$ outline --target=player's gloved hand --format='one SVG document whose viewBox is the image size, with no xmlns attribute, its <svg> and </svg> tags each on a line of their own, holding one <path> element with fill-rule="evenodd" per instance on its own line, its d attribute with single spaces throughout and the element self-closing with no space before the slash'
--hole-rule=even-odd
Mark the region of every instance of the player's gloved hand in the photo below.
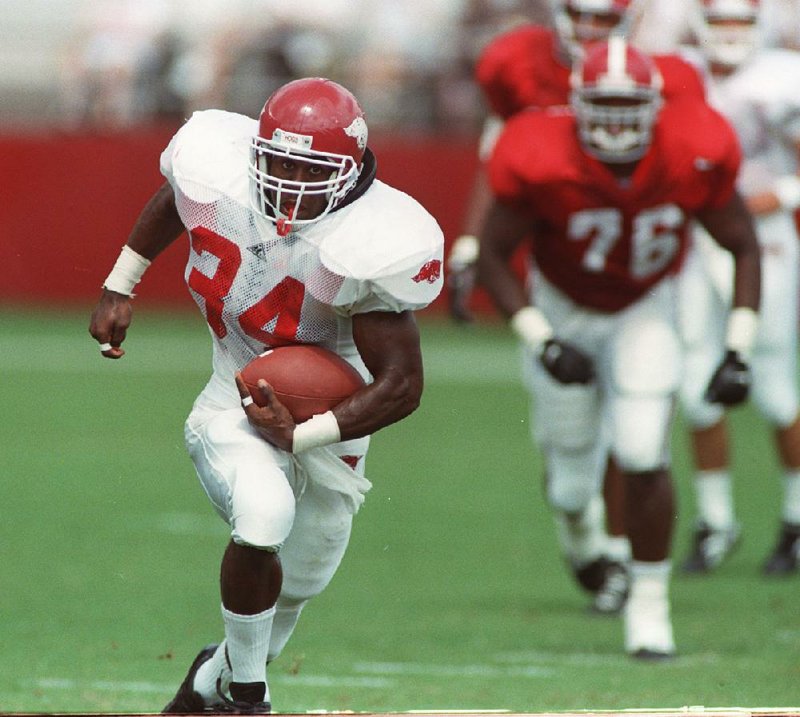
<svg viewBox="0 0 800 717">
<path fill-rule="evenodd" d="M 462 235 L 454 243 L 447 261 L 447 268 L 446 283 L 450 314 L 455 321 L 466 323 L 472 322 L 474 317 L 469 306 L 469 301 L 476 284 L 477 270 L 478 241 L 476 237 L 471 235 Z"/>
<path fill-rule="evenodd" d="M 712 377 L 705 393 L 705 400 L 727 406 L 735 406 L 746 400 L 751 386 L 751 376 L 750 369 L 738 352 L 729 349 Z"/>
<path fill-rule="evenodd" d="M 565 342 L 554 339 L 548 339 L 544 344 L 539 358 L 546 369 L 556 380 L 563 384 L 587 384 L 592 382 L 596 376 L 592 360 L 579 349 Z"/>
</svg>

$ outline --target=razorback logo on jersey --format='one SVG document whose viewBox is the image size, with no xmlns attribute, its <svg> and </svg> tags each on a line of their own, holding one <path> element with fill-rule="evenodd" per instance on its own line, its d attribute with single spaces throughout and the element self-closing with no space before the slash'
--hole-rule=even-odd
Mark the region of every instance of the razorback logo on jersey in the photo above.
<svg viewBox="0 0 800 717">
<path fill-rule="evenodd" d="M 426 262 L 420 269 L 418 273 L 411 279 L 417 283 L 424 281 L 432 284 L 438 280 L 441 274 L 441 260 L 436 259 Z"/>
</svg>

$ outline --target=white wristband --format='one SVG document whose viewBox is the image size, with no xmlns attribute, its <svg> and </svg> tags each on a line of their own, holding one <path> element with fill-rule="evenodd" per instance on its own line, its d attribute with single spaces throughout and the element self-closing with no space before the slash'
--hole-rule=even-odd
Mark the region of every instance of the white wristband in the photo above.
<svg viewBox="0 0 800 717">
<path fill-rule="evenodd" d="M 748 359 L 751 355 L 758 327 L 758 315 L 756 311 L 747 307 L 735 307 L 730 312 L 727 325 L 726 342 L 726 347 L 731 350 L 737 351 L 743 358 Z"/>
<path fill-rule="evenodd" d="M 460 235 L 454 242 L 448 257 L 448 267 L 452 269 L 457 269 L 472 265 L 477 261 L 479 250 L 479 241 L 477 237 L 473 235 Z"/>
<path fill-rule="evenodd" d="M 314 415 L 308 420 L 296 426 L 293 435 L 292 453 L 296 454 L 309 449 L 339 442 L 341 438 L 338 422 L 331 410 L 323 414 Z"/>
<path fill-rule="evenodd" d="M 538 308 L 531 306 L 526 306 L 515 313 L 510 320 L 511 327 L 518 337 L 535 350 L 540 350 L 543 343 L 553 337 L 553 331 L 549 322 Z"/>
<path fill-rule="evenodd" d="M 125 244 L 114 266 L 103 284 L 103 288 L 132 297 L 134 288 L 152 262 L 142 256 Z"/>
<path fill-rule="evenodd" d="M 779 177 L 776 181 L 773 190 L 779 202 L 782 209 L 786 211 L 794 211 L 800 208 L 800 176 L 789 174 Z"/>
</svg>

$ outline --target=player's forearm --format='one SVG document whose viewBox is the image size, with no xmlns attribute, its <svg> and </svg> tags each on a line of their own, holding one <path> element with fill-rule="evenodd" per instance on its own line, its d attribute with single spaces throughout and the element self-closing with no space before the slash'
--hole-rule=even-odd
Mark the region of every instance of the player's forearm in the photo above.
<svg viewBox="0 0 800 717">
<path fill-rule="evenodd" d="M 338 422 L 342 441 L 372 434 L 379 430 L 399 421 L 411 414 L 420 405 L 423 384 L 421 366 L 418 371 L 408 374 L 398 371 L 390 371 L 378 377 L 369 385 L 332 410 Z"/>
<path fill-rule="evenodd" d="M 103 286 L 108 291 L 132 298 L 134 289 L 141 279 L 155 257 L 181 234 L 184 228 L 175 206 L 173 193 L 171 187 L 165 183 L 153 196 L 144 207 Z"/>
<path fill-rule="evenodd" d="M 127 241 L 127 246 L 141 256 L 151 261 L 183 233 L 184 227 L 176 208 L 173 191 L 170 185 L 165 182 L 150 199 L 142 210 L 133 227 Z"/>
<path fill-rule="evenodd" d="M 477 280 L 479 285 L 483 286 L 498 310 L 506 317 L 510 317 L 529 303 L 521 283 L 510 268 L 508 257 L 498 253 L 485 244 L 480 253 L 477 264 Z"/>
</svg>

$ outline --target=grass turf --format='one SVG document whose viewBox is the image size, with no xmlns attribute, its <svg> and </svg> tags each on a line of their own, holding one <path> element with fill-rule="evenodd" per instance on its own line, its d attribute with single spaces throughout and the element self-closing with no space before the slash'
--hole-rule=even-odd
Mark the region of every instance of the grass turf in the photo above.
<svg viewBox="0 0 800 717">
<path fill-rule="evenodd" d="M 745 535 L 739 551 L 711 577 L 688 577 L 676 572 L 671 595 L 679 658 L 668 664 L 639 664 L 623 656 L 620 618 L 593 617 L 557 554 L 552 520 L 542 498 L 540 461 L 528 438 L 528 400 L 519 383 L 515 345 L 506 330 L 492 323 L 465 330 L 424 318 L 421 325 L 428 378 L 422 407 L 412 417 L 376 435 L 367 466 L 374 487 L 356 521 L 351 547 L 329 589 L 308 606 L 283 656 L 270 667 L 270 686 L 277 711 L 339 710 L 378 711 L 470 709 L 528 712 L 678 707 L 685 705 L 770 707 L 800 705 L 800 578 L 763 579 L 758 567 L 775 540 L 781 486 L 767 433 L 751 407 L 733 410 L 737 504 Z M 194 315 L 172 317 L 139 309 L 122 362 L 102 361 L 87 331 L 88 312 L 51 313 L 5 309 L 0 315 L 3 420 L 0 430 L 5 486 L 0 525 L 0 633 L 3 637 L 0 712 L 158 712 L 170 698 L 200 646 L 221 638 L 217 575 L 227 530 L 206 501 L 182 444 L 182 422 L 209 372 L 210 348 L 205 328 Z M 685 437 L 679 420 L 675 433 L 674 458 L 680 505 L 675 541 L 676 560 L 685 555 L 693 515 Z"/>
</svg>

